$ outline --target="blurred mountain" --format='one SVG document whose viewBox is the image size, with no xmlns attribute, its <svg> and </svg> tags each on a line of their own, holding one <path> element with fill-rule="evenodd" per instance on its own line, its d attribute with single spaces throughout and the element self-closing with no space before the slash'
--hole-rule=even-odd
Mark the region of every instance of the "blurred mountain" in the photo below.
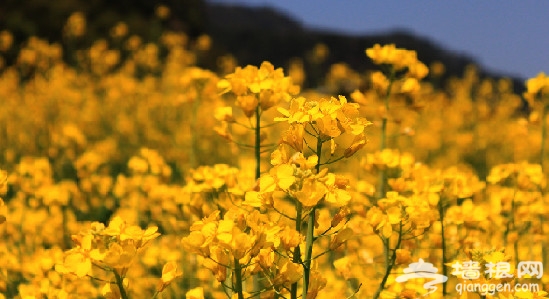
<svg viewBox="0 0 549 299">
<path fill-rule="evenodd" d="M 212 37 L 213 47 L 208 54 L 200 59 L 200 66 L 216 70 L 218 58 L 223 55 L 232 54 L 240 65 L 254 64 L 258 65 L 265 60 L 270 60 L 275 66 L 288 67 L 291 58 L 301 58 L 307 77 L 305 85 L 310 88 L 318 85 L 333 63 L 343 63 L 361 73 L 374 67 L 363 51 L 377 43 L 383 44 L 392 43 L 399 47 L 417 50 L 419 59 L 428 65 L 436 61 L 442 62 L 446 68 L 445 76 L 461 76 L 468 64 L 475 64 L 474 58 L 462 53 L 447 50 L 428 39 L 403 30 L 364 36 L 347 35 L 339 33 L 314 30 L 303 26 L 296 20 L 280 11 L 267 7 L 250 7 L 213 3 L 202 0 L 91 0 L 1 0 L 0 5 L 0 31 L 6 29 L 13 33 L 16 44 L 20 44 L 31 36 L 36 36 L 55 42 L 63 42 L 63 27 L 68 17 L 75 11 L 81 11 L 86 17 L 87 21 L 85 37 L 78 46 L 87 47 L 96 39 L 108 36 L 111 28 L 121 21 L 127 24 L 130 33 L 139 35 L 146 41 L 157 41 L 163 29 L 186 32 L 191 39 L 205 33 Z M 166 18 L 159 18 L 154 12 L 161 4 L 170 8 L 170 15 Z M 314 57 L 314 52 L 318 45 L 323 45 L 328 51 L 321 61 Z M 14 48 L 11 53 L 5 53 L 7 63 L 13 62 L 17 52 Z M 480 68 L 480 75 L 498 78 L 502 75 L 487 73 Z M 516 87 L 522 88 L 522 80 L 514 80 Z"/>
<path fill-rule="evenodd" d="M 353 69 L 360 72 L 376 68 L 365 55 L 365 49 L 371 47 L 376 43 L 383 44 L 393 43 L 398 47 L 416 50 L 421 61 L 428 65 L 437 61 L 445 64 L 446 72 L 443 79 L 453 76 L 461 77 L 468 65 L 476 65 L 479 69 L 480 76 L 497 78 L 504 77 L 500 74 L 486 72 L 476 62 L 474 58 L 466 54 L 448 50 L 428 39 L 411 33 L 403 29 L 390 32 L 362 36 L 345 34 L 306 28 L 297 21 L 284 13 L 268 7 L 247 7 L 216 3 L 210 3 L 207 7 L 208 24 L 207 31 L 212 37 L 217 47 L 228 53 L 232 53 L 237 59 L 240 65 L 252 64 L 257 65 L 264 60 L 269 60 L 276 66 L 287 66 L 289 58 L 296 57 L 307 59 L 311 54 L 315 46 L 321 44 L 326 46 L 329 53 L 320 66 L 320 71 L 304 61 L 307 75 L 315 71 L 325 74 L 332 63 L 345 63 Z M 307 78 L 306 86 L 316 86 L 318 78 L 314 76 Z M 515 86 L 521 90 L 523 81 L 518 79 L 514 79 Z"/>
<path fill-rule="evenodd" d="M 0 5 L 0 30 L 8 28 L 15 36 L 16 40 L 25 39 L 32 35 L 47 39 L 51 42 L 62 40 L 63 26 L 72 12 L 81 12 L 87 17 L 87 24 L 86 33 L 88 38 L 93 39 L 108 36 L 110 29 L 120 21 L 126 22 L 131 33 L 136 33 L 146 38 L 157 32 L 150 32 L 159 20 L 155 16 L 155 10 L 159 5 L 164 5 L 170 8 L 170 16 L 160 24 L 165 27 L 186 32 L 192 36 L 196 36 L 204 31 L 206 19 L 206 3 L 202 0 L 66 0 L 1 0 Z"/>
</svg>

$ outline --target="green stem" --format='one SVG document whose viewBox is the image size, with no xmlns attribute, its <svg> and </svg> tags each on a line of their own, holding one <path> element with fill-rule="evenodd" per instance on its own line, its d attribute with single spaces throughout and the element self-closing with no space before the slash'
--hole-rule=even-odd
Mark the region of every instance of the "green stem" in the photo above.
<svg viewBox="0 0 549 299">
<path fill-rule="evenodd" d="M 446 246 L 444 222 L 444 207 L 442 203 L 442 198 L 440 198 L 438 203 L 438 207 L 441 226 L 441 233 L 442 261 L 442 266 L 441 264 L 443 275 L 446 277 L 448 277 L 447 269 L 445 265 L 446 265 L 447 261 L 446 250 Z M 447 288 L 446 290 L 447 283 L 443 281 L 443 297 L 445 297 L 447 293 Z"/>
<path fill-rule="evenodd" d="M 384 288 L 390 274 L 395 264 L 396 260 L 396 252 L 400 247 L 402 239 L 402 228 L 403 226 L 402 221 L 400 222 L 399 233 L 397 243 L 392 253 L 388 266 L 386 267 L 386 271 L 382 280 L 382 281 L 373 298 L 375 299 L 379 298 L 380 295 Z M 388 245 L 390 242 L 388 237 L 387 242 Z"/>
<path fill-rule="evenodd" d="M 296 226 L 295 228 L 297 232 L 301 232 L 302 220 L 302 203 L 296 200 Z M 293 260 L 292 258 L 293 263 L 301 263 L 301 256 L 300 247 L 299 245 L 295 247 L 293 255 Z M 296 282 L 291 285 L 290 293 L 291 297 L 291 299 L 296 299 L 298 298 L 297 293 L 298 286 L 298 282 Z"/>
<path fill-rule="evenodd" d="M 62 217 L 63 237 L 63 241 L 64 249 L 67 250 L 65 249 L 71 248 L 71 235 L 68 226 L 68 219 L 67 221 L 68 215 L 68 210 L 67 206 L 62 206 Z"/>
<path fill-rule="evenodd" d="M 313 207 L 309 214 L 307 228 L 305 254 L 304 268 L 303 287 L 303 293 L 302 298 L 306 298 L 307 296 L 309 282 L 310 278 L 310 274 L 312 258 L 312 254 L 314 239 L 314 227 L 315 221 L 316 207 Z M 321 172 L 320 171 L 322 150 L 323 142 L 322 138 L 318 135 L 317 140 L 316 154 L 318 157 L 317 163 L 315 168 L 317 173 Z"/>
<path fill-rule="evenodd" d="M 242 284 L 242 267 L 238 259 L 234 257 L 235 271 L 235 284 L 234 288 L 236 293 L 237 293 L 238 299 L 244 299 Z"/>
<path fill-rule="evenodd" d="M 260 107 L 259 104 L 256 108 L 255 115 L 256 123 L 254 128 L 255 136 L 255 147 L 254 145 L 256 166 L 255 173 L 255 178 L 257 181 L 260 177 L 261 173 L 261 133 L 260 119 L 261 115 Z M 253 288 L 257 295 L 255 297 L 256 299 L 260 299 L 261 282 L 260 284 L 260 273 L 253 275 Z"/>
<path fill-rule="evenodd" d="M 116 270 L 113 270 L 114 276 L 115 274 L 116 283 L 120 291 L 121 297 L 123 299 L 129 299 L 129 298 L 123 285 L 123 279 L 120 275 Z"/>
<path fill-rule="evenodd" d="M 261 134 L 260 119 L 261 113 L 259 105 L 256 108 L 255 116 L 256 120 L 256 124 L 254 129 L 255 131 L 255 155 L 256 165 L 255 176 L 256 180 L 260 177 L 261 173 L 260 165 L 261 163 Z"/>
<path fill-rule="evenodd" d="M 304 265 L 303 295 L 302 298 L 306 298 L 307 296 L 310 277 L 312 251 L 313 247 L 314 237 L 314 227 L 315 219 L 316 207 L 313 207 L 309 215 L 307 228 L 306 243 L 306 251 Z"/>
</svg>

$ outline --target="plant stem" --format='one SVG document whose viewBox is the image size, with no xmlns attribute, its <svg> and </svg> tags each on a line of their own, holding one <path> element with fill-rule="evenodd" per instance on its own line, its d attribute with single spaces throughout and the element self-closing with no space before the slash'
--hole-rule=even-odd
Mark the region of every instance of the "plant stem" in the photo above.
<svg viewBox="0 0 549 299">
<path fill-rule="evenodd" d="M 307 296 L 309 280 L 310 279 L 311 261 L 314 238 L 314 228 L 316 208 L 313 207 L 309 215 L 307 228 L 306 243 L 306 251 L 305 255 L 304 268 L 303 293 L 302 298 L 306 298 Z"/>
<path fill-rule="evenodd" d="M 255 143 L 254 145 L 256 169 L 255 170 L 255 179 L 256 181 L 260 178 L 261 174 L 261 130 L 260 119 L 261 115 L 260 106 L 258 105 L 255 112 L 255 119 L 256 121 L 254 129 L 255 137 Z M 259 292 L 261 289 L 260 278 L 260 274 L 258 273 L 253 275 L 253 289 L 256 293 L 255 298 L 258 299 L 261 297 Z"/>
<path fill-rule="evenodd" d="M 254 127 L 255 133 L 255 155 L 256 165 L 255 176 L 256 180 L 260 177 L 261 173 L 260 165 L 261 163 L 261 135 L 260 118 L 261 114 L 259 104 L 256 108 L 255 116 L 256 120 L 255 129 Z"/>
<path fill-rule="evenodd" d="M 442 258 L 442 266 L 441 264 L 443 275 L 446 277 L 448 277 L 447 269 L 445 265 L 447 263 L 446 250 L 445 234 L 444 225 L 444 207 L 442 203 L 442 198 L 440 198 L 438 204 L 439 215 L 441 226 L 441 236 Z M 447 293 L 446 287 L 448 283 L 444 282 L 442 288 L 443 292 L 443 297 L 445 297 Z"/>
<path fill-rule="evenodd" d="M 316 207 L 313 207 L 309 214 L 307 228 L 305 254 L 304 268 L 303 285 L 303 293 L 302 298 L 307 298 L 308 287 L 310 276 L 312 254 L 314 238 L 314 227 L 315 221 Z M 323 142 L 322 138 L 318 135 L 317 140 L 316 154 L 318 158 L 317 163 L 315 167 L 317 175 L 320 171 L 322 150 Z"/>
<path fill-rule="evenodd" d="M 63 240 L 64 250 L 66 250 L 71 247 L 71 237 L 70 232 L 68 226 L 68 219 L 67 221 L 68 215 L 68 209 L 66 205 L 62 206 L 62 218 L 63 236 Z"/>
<path fill-rule="evenodd" d="M 244 297 L 242 287 L 242 268 L 238 259 L 234 257 L 235 271 L 234 269 L 235 277 L 235 285 L 234 287 L 238 297 L 238 299 L 244 299 Z"/>
<path fill-rule="evenodd" d="M 113 272 L 115 276 L 116 283 L 120 291 L 121 297 L 123 299 L 129 299 L 129 298 L 124 288 L 123 283 L 123 279 L 118 273 L 116 270 L 113 270 Z"/>
<path fill-rule="evenodd" d="M 297 232 L 301 232 L 302 220 L 302 203 L 296 200 L 296 226 L 295 228 Z M 293 255 L 293 260 L 292 258 L 293 263 L 301 263 L 301 254 L 299 245 L 295 247 Z M 297 296 L 298 282 L 296 282 L 291 285 L 290 293 L 291 295 L 291 299 L 297 299 Z"/>
<path fill-rule="evenodd" d="M 388 278 L 392 270 L 395 265 L 396 257 L 396 252 L 399 248 L 401 244 L 402 238 L 402 229 L 403 225 L 401 220 L 399 227 L 399 233 L 397 243 L 392 253 L 388 266 L 386 267 L 386 271 L 382 280 L 382 281 L 373 298 L 375 299 L 379 298 L 380 295 L 384 288 Z M 387 242 L 387 244 L 390 244 L 390 241 L 388 237 Z"/>
</svg>

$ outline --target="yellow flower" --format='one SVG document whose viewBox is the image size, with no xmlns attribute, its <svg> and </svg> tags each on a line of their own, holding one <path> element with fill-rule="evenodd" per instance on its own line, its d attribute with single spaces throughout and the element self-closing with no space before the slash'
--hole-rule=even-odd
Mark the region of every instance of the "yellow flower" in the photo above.
<svg viewBox="0 0 549 299">
<path fill-rule="evenodd" d="M 370 48 L 365 51 L 367 56 L 372 59 L 373 62 L 377 64 L 389 64 L 394 66 L 397 71 L 402 69 L 415 63 L 417 60 L 416 52 L 398 48 L 393 44 L 381 46 L 379 44 L 375 44 L 374 47 Z"/>
<path fill-rule="evenodd" d="M 284 249 L 288 251 L 294 248 L 299 245 L 303 238 L 301 234 L 294 229 L 291 228 L 286 226 L 283 231 L 280 232 L 280 239 L 281 243 L 284 247 Z"/>
<path fill-rule="evenodd" d="M 159 18 L 162 19 L 166 19 L 170 14 L 170 10 L 167 6 L 163 5 L 159 5 L 156 9 L 155 11 L 155 15 Z"/>
<path fill-rule="evenodd" d="M 347 227 L 339 231 L 332 239 L 330 243 L 330 248 L 331 250 L 335 250 L 352 237 L 355 233 L 351 228 Z"/>
<path fill-rule="evenodd" d="M 202 287 L 196 287 L 198 288 L 194 288 L 188 291 L 185 296 L 186 299 L 204 299 L 204 291 Z"/>
<path fill-rule="evenodd" d="M 343 275 L 346 279 L 352 275 L 351 272 L 351 262 L 349 256 L 346 256 L 335 260 L 333 264 L 336 270 Z"/>
<path fill-rule="evenodd" d="M 351 144 L 344 152 L 344 156 L 347 158 L 352 156 L 358 151 L 365 146 L 367 142 L 365 136 L 362 132 L 362 134 L 355 135 L 355 136 Z"/>
<path fill-rule="evenodd" d="M 365 52 L 368 57 L 374 61 L 374 63 L 379 64 L 391 63 L 394 61 L 394 57 L 396 54 L 396 48 L 394 44 L 384 45 L 386 46 L 381 47 L 381 45 L 377 44 L 375 44 L 372 48 L 368 48 Z"/>
<path fill-rule="evenodd" d="M 495 264 L 501 262 L 508 261 L 509 259 L 509 257 L 505 255 L 502 251 L 494 251 L 488 253 L 483 256 L 483 260 L 487 262 L 488 263 L 493 263 Z"/>
<path fill-rule="evenodd" d="M 241 95 L 236 97 L 236 105 L 242 109 L 244 113 L 248 118 L 253 116 L 255 114 L 257 106 L 258 106 L 258 100 L 256 96 L 252 95 Z"/>
<path fill-rule="evenodd" d="M 290 160 L 291 163 L 299 166 L 299 169 L 303 171 L 313 169 L 316 165 L 318 162 L 318 156 L 314 155 L 312 155 L 306 158 L 304 157 L 303 153 L 299 152 L 298 152 L 293 155 L 292 156 Z"/>
<path fill-rule="evenodd" d="M 224 90 L 222 93 L 232 92 L 237 98 L 236 104 L 242 109 L 247 117 L 253 116 L 258 108 L 264 111 L 276 105 L 281 101 L 289 101 L 291 97 L 299 92 L 299 86 L 292 84 L 290 77 L 285 77 L 282 68 L 275 69 L 270 62 L 264 61 L 259 68 L 249 65 L 244 68 L 237 67 L 234 73 L 228 75 L 222 80 L 218 81 L 217 87 Z"/>
<path fill-rule="evenodd" d="M 387 78 L 383 73 L 379 71 L 376 71 L 371 74 L 371 81 L 375 89 L 381 92 L 385 92 L 388 88 L 389 84 L 389 80 Z"/>
<path fill-rule="evenodd" d="M 530 93 L 535 94 L 541 91 L 547 91 L 548 88 L 549 90 L 549 79 L 544 72 L 540 72 L 536 77 L 528 79 L 526 82 L 527 92 Z"/>
<path fill-rule="evenodd" d="M 255 207 L 261 207 L 263 204 L 261 196 L 262 196 L 259 192 L 253 191 L 247 191 L 245 195 L 245 199 L 243 203 L 241 204 Z"/>
<path fill-rule="evenodd" d="M 271 169 L 270 174 L 265 175 L 260 178 L 260 192 L 273 192 L 278 187 L 283 190 L 288 190 L 296 180 L 294 176 L 294 169 L 291 165 L 285 164 L 281 164 Z"/>
<path fill-rule="evenodd" d="M 301 190 L 297 191 L 295 194 L 296 198 L 302 203 L 304 207 L 310 207 L 314 206 L 323 198 L 326 193 L 327 189 L 324 184 L 320 183 L 320 182 L 313 178 L 308 178 L 303 181 Z"/>
<path fill-rule="evenodd" d="M 101 294 L 106 297 L 104 298 L 111 299 L 117 299 L 121 298 L 121 294 L 118 285 L 108 282 L 109 283 L 105 283 L 101 289 Z"/>
<path fill-rule="evenodd" d="M 421 79 L 425 77 L 426 77 L 429 72 L 429 71 L 428 67 L 424 64 L 418 61 L 409 65 L 408 66 L 408 71 L 407 75 L 408 75 L 416 79 Z"/>
<path fill-rule="evenodd" d="M 420 89 L 421 88 L 417 79 L 415 78 L 406 78 L 403 83 L 401 87 L 401 91 L 404 93 L 407 93 L 412 94 L 417 93 Z"/>
<path fill-rule="evenodd" d="M 398 206 L 392 206 L 387 209 L 386 213 L 388 217 L 388 222 L 391 224 L 397 224 L 401 222 L 402 220 L 402 215 L 401 208 Z"/>
<path fill-rule="evenodd" d="M 157 289 L 159 292 L 163 290 L 175 279 L 182 276 L 182 272 L 175 261 L 169 261 L 163 266 L 162 273 L 161 281 Z"/>
<path fill-rule="evenodd" d="M 221 121 L 225 121 L 230 122 L 234 121 L 232 109 L 232 107 L 217 107 L 215 111 L 214 116 L 217 120 Z"/>
<path fill-rule="evenodd" d="M 322 275 L 318 270 L 312 270 L 310 276 L 310 283 L 306 298 L 309 299 L 313 299 L 317 298 L 319 292 L 325 287 L 327 283 L 327 279 L 324 277 Z"/>
<path fill-rule="evenodd" d="M 285 145 L 280 144 L 277 148 L 271 155 L 271 163 L 274 167 L 275 166 L 282 164 L 287 163 L 289 159 L 287 149 L 283 146 Z"/>
<path fill-rule="evenodd" d="M 86 19 L 83 13 L 79 12 L 75 12 L 69 17 L 64 27 L 64 34 L 69 37 L 78 37 L 83 36 L 86 30 Z"/>
<path fill-rule="evenodd" d="M 376 206 L 371 207 L 366 214 L 366 218 L 374 230 L 379 233 L 385 238 L 389 238 L 393 232 L 392 227 L 388 222 L 387 215 L 383 213 L 381 209 Z"/>
<path fill-rule="evenodd" d="M 92 262 L 90 258 L 80 253 L 76 252 L 70 252 L 65 258 L 63 264 L 58 264 L 55 266 L 55 270 L 60 273 L 64 274 L 69 273 L 75 274 L 77 277 L 81 278 L 87 275 L 91 274 L 92 266 Z"/>
<path fill-rule="evenodd" d="M 6 30 L 2 30 L 1 32 L 0 30 L 0 52 L 4 52 L 10 49 L 13 43 L 14 38 L 13 37 L 12 33 Z"/>
<path fill-rule="evenodd" d="M 544 72 L 540 72 L 536 77 L 528 79 L 526 82 L 527 91 L 524 94 L 525 99 L 527 100 L 530 106 L 533 106 L 536 96 L 541 93 L 542 97 L 549 94 L 549 79 Z"/>
<path fill-rule="evenodd" d="M 311 121 L 311 116 L 307 112 L 305 105 L 306 99 L 303 97 L 297 97 L 299 98 L 292 99 L 290 103 L 290 110 L 286 110 L 285 108 L 279 107 L 276 109 L 285 117 L 277 117 L 273 119 L 276 121 L 286 121 L 291 124 L 296 123 L 305 123 Z"/>
<path fill-rule="evenodd" d="M 339 177 L 332 173 L 328 173 L 326 177 L 327 178 L 325 183 L 328 190 L 326 191 L 325 201 L 335 206 L 340 207 L 345 205 L 351 200 L 351 196 L 346 189 L 347 187 L 347 181 Z"/>
<path fill-rule="evenodd" d="M 103 260 L 104 263 L 113 268 L 119 269 L 128 268 L 133 262 L 133 260 L 137 253 L 137 248 L 133 244 L 127 243 L 123 244 L 115 243 L 111 243 L 105 256 Z"/>
<path fill-rule="evenodd" d="M 306 125 L 310 124 L 319 135 L 320 139 L 328 139 L 338 137 L 344 133 L 348 133 L 356 136 L 362 134 L 367 126 L 372 124 L 364 118 L 359 117 L 358 104 L 354 103 L 348 103 L 347 99 L 342 95 L 337 98 L 333 97 L 329 99 L 321 99 L 318 101 L 308 101 L 303 97 L 292 99 L 289 110 L 279 107 L 278 110 L 284 117 L 276 117 L 274 121 L 284 121 L 295 125 L 295 123 L 302 124 L 299 129 L 291 128 L 285 134 L 283 138 L 283 142 L 287 143 L 297 150 L 302 152 L 303 146 L 303 141 L 296 140 L 300 138 L 303 139 L 303 131 Z M 360 147 L 355 146 L 354 149 L 358 150 Z M 352 153 L 349 150 L 347 154 Z"/>
<path fill-rule="evenodd" d="M 142 242 L 138 244 L 143 244 L 159 236 L 160 234 L 156 232 L 159 229 L 155 226 L 147 228 L 144 232 L 139 226 L 130 226 L 124 228 L 120 233 L 120 240 L 123 241 L 128 240 L 132 240 Z"/>
<path fill-rule="evenodd" d="M 304 126 L 301 124 L 294 124 L 289 127 L 283 134 L 281 140 L 282 138 L 282 143 L 288 144 L 290 146 L 294 149 L 299 152 L 303 152 L 304 134 Z"/>
<path fill-rule="evenodd" d="M 396 264 L 399 265 L 407 265 L 412 261 L 411 254 L 410 250 L 406 249 L 397 249 L 396 252 Z"/>
<path fill-rule="evenodd" d="M 285 284 L 289 285 L 300 280 L 303 275 L 303 268 L 300 264 L 296 264 L 289 260 L 285 260 L 284 262 L 279 264 L 280 269 L 278 274 L 274 281 L 276 285 L 280 285 Z"/>
</svg>

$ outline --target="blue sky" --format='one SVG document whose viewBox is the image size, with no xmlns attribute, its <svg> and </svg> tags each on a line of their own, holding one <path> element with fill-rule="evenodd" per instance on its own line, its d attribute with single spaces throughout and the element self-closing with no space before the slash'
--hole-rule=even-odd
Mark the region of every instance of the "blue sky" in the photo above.
<svg viewBox="0 0 549 299">
<path fill-rule="evenodd" d="M 363 34 L 385 32 L 395 29 L 405 29 L 413 33 L 431 40 L 450 50 L 473 56 L 479 64 L 488 70 L 525 79 L 537 75 L 541 70 L 549 74 L 549 1 L 522 0 L 518 1 L 494 0 L 467 0 L 457 1 L 441 0 L 435 1 L 391 0 L 379 1 L 355 0 L 207 0 L 210 2 L 237 3 L 255 6 L 270 6 L 287 13 L 302 23 L 305 27 L 320 28 L 351 34 Z"/>
</svg>

